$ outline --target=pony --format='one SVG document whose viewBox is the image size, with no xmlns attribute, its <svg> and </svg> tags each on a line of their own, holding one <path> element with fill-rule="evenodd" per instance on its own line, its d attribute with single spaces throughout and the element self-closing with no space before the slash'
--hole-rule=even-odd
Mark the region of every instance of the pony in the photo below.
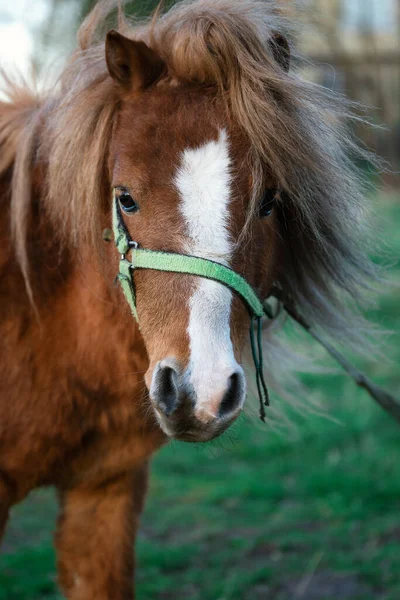
<svg viewBox="0 0 400 600">
<path fill-rule="evenodd" d="M 249 282 L 260 298 L 267 298 L 274 286 L 313 324 L 334 336 L 357 340 L 360 321 L 348 307 L 348 298 L 362 299 L 365 282 L 375 275 L 362 242 L 364 196 L 352 158 L 363 154 L 346 129 L 349 106 L 331 93 L 303 80 L 292 65 L 295 54 L 291 25 L 272 0 L 185 0 L 143 22 L 129 21 L 117 0 L 100 1 L 79 28 L 78 45 L 53 87 L 39 91 L 3 73 L 8 98 L 0 103 L 0 307 L 0 530 L 4 531 L 10 508 L 39 486 L 56 486 L 61 508 L 55 538 L 60 588 L 69 600 L 133 599 L 134 541 L 145 497 L 150 456 L 171 439 L 195 442 L 211 440 L 228 428 L 243 411 L 247 390 L 243 366 L 250 317 L 239 297 L 221 283 L 191 275 L 142 270 L 134 278 L 139 328 L 114 280 L 118 270 L 119 252 L 108 242 L 113 202 L 117 202 L 130 238 L 146 249 L 194 255 L 232 268 Z M 111 16 L 117 24 L 108 31 Z"/>
</svg>

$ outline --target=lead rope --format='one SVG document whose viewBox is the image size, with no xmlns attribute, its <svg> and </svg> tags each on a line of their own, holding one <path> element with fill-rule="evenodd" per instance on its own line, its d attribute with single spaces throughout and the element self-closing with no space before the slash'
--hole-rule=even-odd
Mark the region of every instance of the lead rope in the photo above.
<svg viewBox="0 0 400 600">
<path fill-rule="evenodd" d="M 253 316 L 251 320 L 250 329 L 250 338 L 252 354 L 256 373 L 256 380 L 260 406 L 260 418 L 265 424 L 266 416 L 265 408 L 270 406 L 269 394 L 267 386 L 265 381 L 263 369 L 262 331 L 262 317 L 255 317 Z M 253 329 L 256 327 L 257 332 L 256 337 Z"/>
</svg>

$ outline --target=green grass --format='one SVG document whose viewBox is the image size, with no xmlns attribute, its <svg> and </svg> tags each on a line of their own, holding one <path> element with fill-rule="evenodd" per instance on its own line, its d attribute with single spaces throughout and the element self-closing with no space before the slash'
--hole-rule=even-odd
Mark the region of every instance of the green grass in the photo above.
<svg viewBox="0 0 400 600">
<path fill-rule="evenodd" d="M 400 596 L 400 471 L 399 466 L 400 428 L 343 374 L 336 373 L 303 378 L 310 389 L 310 397 L 321 402 L 323 410 L 335 420 L 312 414 L 290 414 L 294 426 L 283 432 L 273 427 L 264 427 L 245 417 L 221 440 L 205 446 L 171 443 L 154 459 L 150 491 L 138 543 L 138 597 L 145 600 L 188 598 L 202 600 L 291 600 L 299 598 L 307 600 L 398 600 Z M 55 560 L 51 540 L 56 510 L 53 493 L 40 490 L 15 509 L 0 562 L 0 600 L 54 600 L 59 597 L 55 586 Z M 395 391 L 400 389 L 400 354 L 399 289 L 394 289 L 380 298 L 380 306 L 370 315 L 381 325 L 395 330 L 388 353 L 392 362 L 361 363 L 377 381 Z M 392 258 L 400 255 L 400 207 L 397 196 L 381 201 L 384 218 L 385 239 L 390 240 Z M 400 273 L 398 265 L 390 270 L 396 280 Z"/>
</svg>

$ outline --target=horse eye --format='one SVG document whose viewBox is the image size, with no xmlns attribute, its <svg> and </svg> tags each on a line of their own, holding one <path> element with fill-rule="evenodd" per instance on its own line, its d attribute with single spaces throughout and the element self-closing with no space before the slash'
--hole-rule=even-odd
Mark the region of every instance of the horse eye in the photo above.
<svg viewBox="0 0 400 600">
<path fill-rule="evenodd" d="M 119 201 L 122 208 L 126 213 L 133 213 L 138 211 L 139 210 L 139 206 L 138 205 L 133 198 L 128 192 L 124 191 L 119 196 Z"/>
<path fill-rule="evenodd" d="M 268 217 L 272 212 L 276 200 L 277 194 L 277 189 L 267 189 L 264 194 L 259 207 L 259 217 L 264 218 Z"/>
</svg>

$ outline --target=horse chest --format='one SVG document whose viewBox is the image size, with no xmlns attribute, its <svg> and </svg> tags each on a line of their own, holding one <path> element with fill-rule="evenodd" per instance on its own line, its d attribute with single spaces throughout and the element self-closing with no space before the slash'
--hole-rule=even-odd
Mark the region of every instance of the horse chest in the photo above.
<svg viewBox="0 0 400 600">
<path fill-rule="evenodd" d="M 98 411 L 95 416 L 88 416 L 87 422 L 89 426 L 71 460 L 68 468 L 64 476 L 72 481 L 83 480 L 87 483 L 103 481 L 110 479 L 120 473 L 136 468 L 149 459 L 152 454 L 166 442 L 166 437 L 156 423 L 143 402 L 137 401 L 144 398 L 144 392 L 143 385 L 139 385 L 140 393 L 139 398 L 130 394 L 113 400 L 113 402 L 104 402 L 104 407 Z"/>
</svg>

